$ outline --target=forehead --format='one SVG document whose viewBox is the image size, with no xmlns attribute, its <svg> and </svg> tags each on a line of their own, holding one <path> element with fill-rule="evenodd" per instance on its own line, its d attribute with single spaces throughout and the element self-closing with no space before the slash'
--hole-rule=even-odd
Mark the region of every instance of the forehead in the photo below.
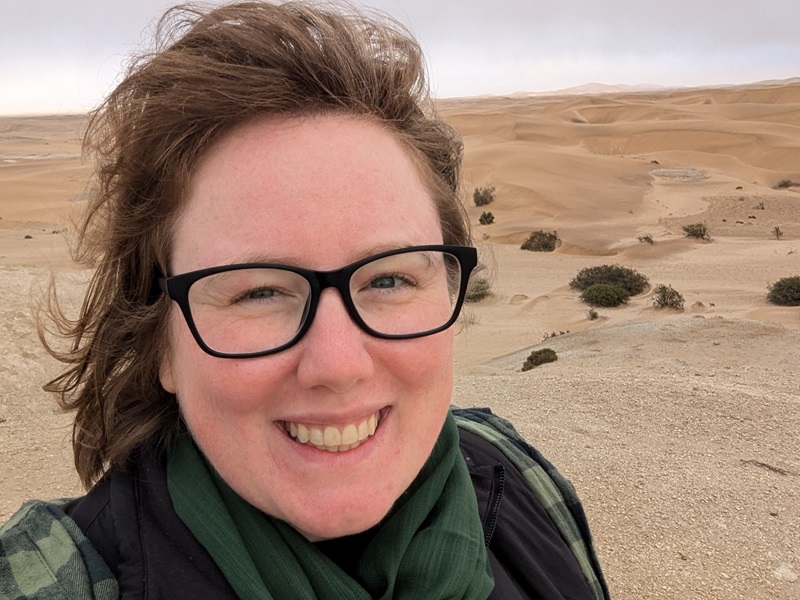
<svg viewBox="0 0 800 600">
<path fill-rule="evenodd" d="M 257 258 L 285 260 L 314 268 L 336 268 L 372 247 L 402 246 L 442 242 L 439 220 L 431 197 L 414 162 L 391 132 L 372 122 L 342 115 L 301 119 L 263 119 L 237 128 L 222 138 L 204 155 L 190 182 L 186 205 L 176 224 L 173 242 L 172 272 L 178 272 L 233 262 L 246 262 Z"/>
</svg>

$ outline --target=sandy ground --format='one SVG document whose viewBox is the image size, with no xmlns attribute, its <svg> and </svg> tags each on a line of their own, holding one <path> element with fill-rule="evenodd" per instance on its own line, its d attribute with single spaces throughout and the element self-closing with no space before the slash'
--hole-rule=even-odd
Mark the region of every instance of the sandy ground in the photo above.
<svg viewBox="0 0 800 600">
<path fill-rule="evenodd" d="M 577 485 L 591 522 L 614 598 L 800 599 L 800 308 L 780 308 L 766 303 L 767 284 L 800 273 L 800 186 L 774 189 L 779 180 L 800 181 L 800 81 L 775 85 L 596 95 L 443 100 L 442 112 L 465 135 L 467 187 L 494 184 L 497 199 L 482 209 L 467 201 L 477 242 L 493 283 L 493 295 L 468 307 L 457 341 L 455 404 L 488 406 L 509 419 Z M 59 414 L 40 385 L 59 368 L 38 346 L 29 304 L 54 272 L 70 292 L 78 291 L 84 274 L 71 267 L 66 244 L 70 213 L 81 208 L 88 169 L 78 158 L 82 117 L 0 119 L 0 345 L 4 384 L 0 396 L 0 521 L 5 520 L 25 498 L 62 496 L 80 492 L 71 468 L 69 416 Z M 653 285 L 670 284 L 686 298 L 684 311 L 652 307 L 652 287 L 620 308 L 599 310 L 595 321 L 568 283 L 581 268 L 616 263 L 642 271 Z M 518 248 L 529 231 L 557 230 L 563 244 L 553 253 L 530 253 Z M 523 373 L 519 367 L 532 348 L 554 348 L 559 360 Z M 707 224 L 712 241 L 691 240 L 682 236 L 681 225 L 699 222 Z M 483 209 L 495 214 L 494 225 L 476 225 Z M 641 235 L 653 236 L 654 245 L 638 242 Z"/>
</svg>

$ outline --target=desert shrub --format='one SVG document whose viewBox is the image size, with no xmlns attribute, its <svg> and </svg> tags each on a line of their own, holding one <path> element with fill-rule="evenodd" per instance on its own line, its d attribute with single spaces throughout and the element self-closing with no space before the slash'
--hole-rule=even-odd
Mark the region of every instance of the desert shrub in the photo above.
<svg viewBox="0 0 800 600">
<path fill-rule="evenodd" d="M 795 185 L 793 181 L 789 179 L 783 179 L 777 183 L 775 187 L 777 189 L 787 189 Z"/>
<path fill-rule="evenodd" d="M 683 296 L 669 285 L 658 284 L 654 289 L 653 303 L 656 308 L 671 308 L 683 310 L 684 306 L 684 300 Z"/>
<path fill-rule="evenodd" d="M 521 244 L 521 249 L 525 250 L 541 252 L 550 252 L 554 251 L 558 244 L 560 239 L 556 231 L 547 231 L 539 230 L 530 233 L 528 238 Z"/>
<path fill-rule="evenodd" d="M 704 223 L 696 223 L 683 226 L 682 229 L 687 237 L 699 239 L 710 239 L 707 227 Z"/>
<path fill-rule="evenodd" d="M 522 371 L 526 371 L 545 363 L 553 362 L 557 360 L 557 353 L 550 348 L 542 348 L 544 349 L 535 350 L 527 357 L 522 366 Z"/>
<path fill-rule="evenodd" d="M 783 278 L 770 285 L 767 297 L 768 301 L 774 304 L 785 306 L 800 306 L 800 276 L 795 276 L 791 277 Z"/>
<path fill-rule="evenodd" d="M 588 320 L 592 321 L 598 319 L 599 316 L 597 311 L 593 308 L 591 308 L 586 312 Z"/>
<path fill-rule="evenodd" d="M 561 331 L 557 332 L 553 331 L 550 333 L 545 333 L 543 337 L 543 341 L 548 339 L 553 338 L 559 335 L 564 335 L 569 333 L 569 329 L 565 331 Z"/>
<path fill-rule="evenodd" d="M 757 205 L 753 206 L 753 209 L 756 210 L 765 210 L 765 203 L 764 201 L 760 201 Z"/>
<path fill-rule="evenodd" d="M 570 283 L 570 287 L 580 290 L 586 290 L 591 286 L 599 283 L 616 285 L 626 291 L 629 296 L 634 296 L 644 291 L 649 283 L 647 277 L 635 270 L 617 265 L 599 265 L 601 266 L 588 267 L 581 270 Z"/>
<path fill-rule="evenodd" d="M 473 195 L 473 200 L 476 206 L 481 207 L 490 204 L 495 198 L 495 190 L 494 186 L 488 185 L 487 186 L 474 188 Z"/>
<path fill-rule="evenodd" d="M 465 297 L 465 302 L 477 302 L 491 295 L 491 282 L 486 276 L 472 276 L 469 281 Z"/>
<path fill-rule="evenodd" d="M 592 284 L 580 294 L 583 301 L 595 306 L 610 307 L 614 307 L 627 302 L 629 295 L 626 290 L 616 284 L 602 283 Z"/>
<path fill-rule="evenodd" d="M 480 262 L 472 272 L 468 281 L 467 288 L 465 295 L 465 302 L 477 302 L 493 294 L 492 288 L 494 280 L 492 271 L 484 262 Z"/>
<path fill-rule="evenodd" d="M 644 234 L 646 235 L 638 236 L 637 240 L 641 243 L 647 243 L 652 245 L 655 243 L 653 237 L 649 234 Z"/>
<path fill-rule="evenodd" d="M 772 231 L 772 235 L 777 239 L 775 240 L 780 240 L 784 234 L 780 227 L 776 226 L 777 227 L 774 227 Z"/>
<path fill-rule="evenodd" d="M 494 223 L 494 215 L 490 212 L 483 211 L 479 218 L 479 224 L 484 225 L 488 225 Z"/>
</svg>

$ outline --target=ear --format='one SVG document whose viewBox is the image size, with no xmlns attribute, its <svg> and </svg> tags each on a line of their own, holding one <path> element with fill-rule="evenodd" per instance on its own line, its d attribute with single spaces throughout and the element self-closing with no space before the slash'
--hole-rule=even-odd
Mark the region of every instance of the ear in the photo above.
<svg viewBox="0 0 800 600">
<path fill-rule="evenodd" d="M 159 370 L 159 378 L 162 386 L 168 393 L 176 394 L 176 390 L 171 360 L 168 351 L 162 358 Z"/>
</svg>

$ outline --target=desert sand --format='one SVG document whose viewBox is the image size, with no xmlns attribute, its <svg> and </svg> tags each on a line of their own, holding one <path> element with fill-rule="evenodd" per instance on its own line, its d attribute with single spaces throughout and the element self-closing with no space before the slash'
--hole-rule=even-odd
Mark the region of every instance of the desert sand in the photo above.
<svg viewBox="0 0 800 600">
<path fill-rule="evenodd" d="M 493 294 L 467 307 L 457 338 L 455 404 L 488 406 L 508 419 L 573 481 L 584 501 L 613 597 L 618 598 L 800 599 L 800 307 L 777 307 L 765 301 L 769 283 L 800 274 L 800 184 L 776 189 L 781 180 L 800 182 L 800 80 L 725 88 L 458 99 L 440 101 L 440 109 L 465 138 L 465 201 Z M 68 294 L 77 295 L 87 274 L 71 265 L 67 241 L 74 228 L 69 219 L 83 206 L 90 167 L 79 159 L 83 116 L 0 118 L 0 345 L 4 383 L 0 396 L 0 522 L 26 499 L 73 495 L 81 491 L 71 466 L 69 416 L 60 414 L 41 386 L 59 367 L 41 348 L 35 333 L 31 304 L 54 273 Z M 619 308 L 602 309 L 593 321 L 569 281 L 585 266 L 619 263 L 647 275 L 651 287 Z M 518 247 L 529 231 L 556 230 L 562 243 L 553 253 L 532 253 Z M 683 311 L 654 308 L 652 287 L 669 283 L 686 299 Z M 521 364 L 531 350 L 545 347 L 555 349 L 559 360 L 522 373 Z M 471 200 L 471 188 L 490 184 L 496 187 L 496 201 L 478 209 Z M 681 226 L 702 221 L 708 226 L 711 241 L 685 238 Z M 494 225 L 477 225 L 484 209 L 496 216 Z M 637 241 L 648 234 L 655 244 Z"/>
</svg>

